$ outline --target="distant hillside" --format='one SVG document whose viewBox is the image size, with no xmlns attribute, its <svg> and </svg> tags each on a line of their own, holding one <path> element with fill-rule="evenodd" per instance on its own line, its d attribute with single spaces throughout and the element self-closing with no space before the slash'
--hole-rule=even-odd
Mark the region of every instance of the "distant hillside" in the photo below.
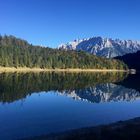
<svg viewBox="0 0 140 140">
<path fill-rule="evenodd" d="M 140 51 L 136 52 L 138 53 L 132 53 L 124 55 L 125 56 L 116 57 L 116 59 L 120 60 L 127 64 L 130 69 L 135 69 L 140 71 Z"/>
<path fill-rule="evenodd" d="M 93 38 L 79 40 L 75 40 L 66 44 L 63 44 L 59 46 L 59 49 L 64 50 L 74 50 L 78 51 L 81 50 L 87 52 L 91 54 L 108 58 L 113 58 L 113 57 L 125 55 L 125 54 L 137 52 L 139 49 L 140 51 L 140 41 L 124 40 L 115 39 L 115 40 L 108 38 L 97 37 L 93 37 Z"/>
<path fill-rule="evenodd" d="M 56 49 L 47 48 L 38 46 L 34 46 L 30 44 L 26 41 L 21 39 L 19 39 L 13 36 L 0 36 L 0 66 L 7 67 L 28 67 L 33 68 L 31 67 L 48 68 L 64 68 L 80 68 L 85 69 L 89 68 L 96 69 L 126 69 L 127 67 L 125 64 L 120 61 L 111 59 L 107 59 L 88 54 L 88 53 L 83 52 L 79 51 L 78 52 L 72 51 L 64 51 Z"/>
</svg>

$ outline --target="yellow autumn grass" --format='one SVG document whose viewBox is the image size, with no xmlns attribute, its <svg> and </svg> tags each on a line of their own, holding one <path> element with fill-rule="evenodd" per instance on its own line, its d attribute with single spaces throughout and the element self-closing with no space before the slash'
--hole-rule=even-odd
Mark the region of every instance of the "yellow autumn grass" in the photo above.
<svg viewBox="0 0 140 140">
<path fill-rule="evenodd" d="M 36 68 L 22 67 L 14 68 L 16 67 L 0 67 L 0 72 L 128 72 L 128 70 L 124 70 L 112 69 L 81 69 L 77 68 L 73 69 L 72 68 L 62 69 L 57 68 L 53 69 L 46 69 Z"/>
</svg>

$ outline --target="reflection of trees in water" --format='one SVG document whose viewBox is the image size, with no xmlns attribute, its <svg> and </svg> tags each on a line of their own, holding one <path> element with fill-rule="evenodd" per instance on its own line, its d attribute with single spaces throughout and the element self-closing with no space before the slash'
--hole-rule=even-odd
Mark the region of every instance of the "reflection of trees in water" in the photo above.
<svg viewBox="0 0 140 140">
<path fill-rule="evenodd" d="M 16 100 L 25 98 L 28 95 L 32 94 L 33 92 L 46 91 L 56 90 L 60 91 L 69 90 L 78 90 L 87 88 L 92 87 L 94 87 L 99 84 L 109 83 L 113 83 L 118 82 L 124 79 L 127 75 L 126 73 L 54 73 L 56 72 L 51 73 L 47 72 L 49 73 L 4 73 L 0 74 L 0 101 L 3 102 L 12 102 Z"/>
</svg>

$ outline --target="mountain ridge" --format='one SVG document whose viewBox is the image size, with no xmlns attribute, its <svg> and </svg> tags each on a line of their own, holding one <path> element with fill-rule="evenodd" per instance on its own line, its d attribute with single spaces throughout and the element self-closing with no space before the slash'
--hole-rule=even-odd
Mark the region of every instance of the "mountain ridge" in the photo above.
<svg viewBox="0 0 140 140">
<path fill-rule="evenodd" d="M 127 69 L 127 65 L 126 65 L 122 62 L 118 60 L 112 59 L 107 59 L 89 54 L 85 52 L 79 51 L 80 52 L 72 51 L 64 51 L 62 50 L 45 47 L 39 46 L 35 46 L 22 39 L 17 38 L 13 36 L 8 36 L 4 35 L 6 36 L 0 36 L 0 66 L 3 67 L 14 67 L 18 68 L 19 67 L 38 68 L 45 69 L 45 68 L 52 69 L 69 69 L 67 68 L 76 69 L 76 68 L 83 69 L 113 69 L 122 70 Z"/>
<path fill-rule="evenodd" d="M 79 39 L 68 43 L 59 45 L 58 48 L 61 50 L 66 50 L 66 51 L 70 50 L 79 51 L 79 50 L 87 52 L 91 54 L 103 57 L 110 58 L 116 57 L 118 56 L 122 56 L 129 53 L 134 53 L 140 50 L 140 41 L 126 40 L 115 39 L 107 38 L 97 37 L 93 37 L 91 38 L 79 40 Z"/>
</svg>

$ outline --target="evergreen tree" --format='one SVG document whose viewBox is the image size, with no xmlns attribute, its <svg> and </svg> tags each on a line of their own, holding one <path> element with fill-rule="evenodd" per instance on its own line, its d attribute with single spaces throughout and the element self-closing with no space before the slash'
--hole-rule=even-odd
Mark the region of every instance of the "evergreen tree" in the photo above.
<svg viewBox="0 0 140 140">
<path fill-rule="evenodd" d="M 27 67 L 34 68 L 32 67 L 47 68 L 54 68 L 52 69 L 59 68 L 63 69 L 68 68 L 79 68 L 84 69 L 88 68 L 93 69 L 127 69 L 127 66 L 122 62 L 118 60 L 110 59 L 99 57 L 86 53 L 82 51 L 74 52 L 76 51 L 64 51 L 56 49 L 47 48 L 38 46 L 34 46 L 26 41 L 21 39 L 16 38 L 13 36 L 8 36 L 4 35 L 6 36 L 0 36 L 0 66 L 9 67 Z"/>
</svg>

